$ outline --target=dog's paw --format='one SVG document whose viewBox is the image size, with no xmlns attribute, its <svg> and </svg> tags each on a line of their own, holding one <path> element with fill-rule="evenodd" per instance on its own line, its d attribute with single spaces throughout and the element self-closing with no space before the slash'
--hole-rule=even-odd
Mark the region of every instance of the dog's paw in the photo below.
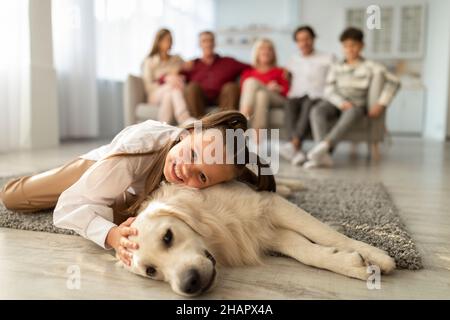
<svg viewBox="0 0 450 320">
<path fill-rule="evenodd" d="M 359 252 L 354 251 L 350 253 L 350 256 L 352 260 L 352 266 L 361 267 L 367 267 L 369 264 Z"/>
<path fill-rule="evenodd" d="M 333 258 L 339 263 L 346 266 L 356 267 L 365 266 L 367 265 L 362 255 L 355 251 L 351 251 L 341 250 L 338 249 L 333 247 L 330 247 L 326 249 L 328 254 L 332 255 Z"/>
<path fill-rule="evenodd" d="M 391 257 L 383 250 L 376 248 L 371 248 L 368 251 L 363 253 L 364 258 L 368 261 L 370 265 L 374 265 L 378 266 L 383 274 L 388 274 L 392 272 L 396 267 L 396 265 L 395 260 Z"/>
<path fill-rule="evenodd" d="M 278 187 L 277 185 L 276 193 L 285 198 L 286 198 L 292 195 L 293 193 L 293 191 L 288 186 L 284 185 L 279 185 Z"/>
<path fill-rule="evenodd" d="M 362 280 L 366 281 L 369 277 L 370 275 L 367 271 L 368 261 L 364 259 L 364 257 L 358 252 L 354 251 L 349 253 L 349 259 L 348 276 Z"/>
<path fill-rule="evenodd" d="M 350 277 L 359 279 L 363 280 L 367 280 L 368 276 L 367 272 L 367 263 L 361 254 L 355 251 L 340 250 L 331 246 L 330 248 L 327 248 L 328 254 L 331 254 L 330 258 L 333 259 L 333 262 L 337 267 L 336 271 Z"/>
<path fill-rule="evenodd" d="M 324 250 L 327 254 L 327 260 L 329 264 L 330 268 L 329 269 L 340 274 L 353 278 L 363 280 L 367 280 L 370 275 L 367 271 L 368 262 L 364 258 L 359 252 L 351 250 L 343 250 L 333 247 L 328 247 Z"/>
<path fill-rule="evenodd" d="M 367 267 L 365 266 L 363 267 L 351 267 L 346 275 L 352 278 L 358 279 L 363 281 L 367 281 L 369 279 L 370 273 L 367 272 Z"/>
<path fill-rule="evenodd" d="M 363 255 L 356 251 L 338 251 L 345 256 L 345 274 L 350 277 L 358 279 L 365 281 L 369 278 L 370 274 L 367 269 L 370 263 L 365 259 Z"/>
<path fill-rule="evenodd" d="M 387 274 L 391 273 L 396 267 L 396 263 L 394 259 L 387 254 L 382 254 L 373 259 L 374 261 L 372 264 L 379 266 L 382 273 Z"/>
<path fill-rule="evenodd" d="M 357 241 L 355 246 L 352 246 L 352 248 L 360 253 L 367 262 L 371 265 L 378 266 L 383 274 L 387 274 L 391 272 L 396 268 L 396 264 L 394 259 L 388 255 L 389 254 L 385 251 L 363 242 Z"/>
</svg>

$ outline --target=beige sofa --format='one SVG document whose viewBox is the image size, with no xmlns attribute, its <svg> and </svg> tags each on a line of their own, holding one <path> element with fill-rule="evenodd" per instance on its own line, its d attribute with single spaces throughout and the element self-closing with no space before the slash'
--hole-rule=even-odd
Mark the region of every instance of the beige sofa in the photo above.
<svg viewBox="0 0 450 320">
<path fill-rule="evenodd" d="M 158 107 L 154 105 L 150 105 L 146 103 L 146 96 L 143 83 L 142 78 L 133 75 L 129 75 L 124 86 L 124 116 L 125 126 L 141 122 L 150 119 L 157 119 Z M 373 119 L 366 118 L 357 124 L 344 138 L 344 140 L 355 142 L 365 142 L 368 146 L 368 159 L 379 159 L 379 143 L 383 141 L 386 130 L 385 127 L 385 111 L 379 118 Z M 273 108 L 270 112 L 269 128 L 276 128 L 280 129 L 280 138 L 286 138 L 286 133 L 284 121 L 284 112 L 282 108 Z M 381 75 L 373 77 L 369 91 L 368 106 L 374 105 L 379 95 L 384 83 L 384 79 Z M 207 111 L 214 111 L 214 107 Z M 330 123 L 330 128 L 333 124 L 334 123 Z"/>
</svg>

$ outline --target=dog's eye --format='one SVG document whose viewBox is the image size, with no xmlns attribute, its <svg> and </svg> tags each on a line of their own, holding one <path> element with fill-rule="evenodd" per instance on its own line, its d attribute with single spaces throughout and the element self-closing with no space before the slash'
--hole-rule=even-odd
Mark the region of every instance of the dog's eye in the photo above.
<svg viewBox="0 0 450 320">
<path fill-rule="evenodd" d="M 173 240 L 173 234 L 171 230 L 169 228 L 163 238 L 163 241 L 166 246 L 170 246 Z"/>
<path fill-rule="evenodd" d="M 156 268 L 155 268 L 151 266 L 149 267 L 147 267 L 146 272 L 146 274 L 150 277 L 154 277 L 156 274 Z"/>
</svg>

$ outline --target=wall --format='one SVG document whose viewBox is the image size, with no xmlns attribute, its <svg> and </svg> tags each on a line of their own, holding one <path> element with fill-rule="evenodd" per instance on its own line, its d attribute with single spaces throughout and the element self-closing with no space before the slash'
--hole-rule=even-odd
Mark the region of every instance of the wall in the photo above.
<svg viewBox="0 0 450 320">
<path fill-rule="evenodd" d="M 450 2 L 446 0 L 434 0 L 429 3 L 428 10 L 428 23 L 425 64 L 424 73 L 424 80 L 427 88 L 426 105 L 427 109 L 425 121 L 425 127 L 424 136 L 435 140 L 444 141 L 447 135 L 448 115 L 450 106 L 449 102 L 450 75 L 450 23 L 448 16 L 450 9 Z"/>
<path fill-rule="evenodd" d="M 274 41 L 278 54 L 279 65 L 282 65 L 286 63 L 290 55 L 295 52 L 295 46 L 291 38 L 291 34 L 294 28 L 298 23 L 299 17 L 298 0 L 280 0 L 276 1 L 270 0 L 248 0 L 244 1 L 236 0 L 217 0 L 216 5 L 216 30 L 220 30 L 232 27 L 243 28 L 253 24 L 264 24 L 272 27 L 276 31 L 269 34 L 263 34 Z M 251 59 L 251 46 L 238 46 L 234 47 L 224 46 L 218 41 L 217 51 L 222 54 L 230 55 L 249 63 Z"/>
<path fill-rule="evenodd" d="M 447 140 L 450 140 L 450 84 L 449 82 L 448 93 L 448 100 L 447 117 Z M 450 68 L 448 71 L 449 75 L 450 73 Z"/>
</svg>

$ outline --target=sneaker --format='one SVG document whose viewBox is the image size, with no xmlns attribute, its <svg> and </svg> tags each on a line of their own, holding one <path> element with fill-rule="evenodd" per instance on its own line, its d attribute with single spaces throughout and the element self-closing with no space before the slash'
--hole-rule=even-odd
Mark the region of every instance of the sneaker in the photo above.
<svg viewBox="0 0 450 320">
<path fill-rule="evenodd" d="M 320 159 L 319 161 L 314 160 L 310 160 L 304 163 L 303 166 L 304 169 L 324 168 L 328 168 L 333 166 L 333 160 L 330 154 L 329 153 L 325 153 Z"/>
<path fill-rule="evenodd" d="M 297 152 L 292 143 L 288 142 L 279 147 L 279 153 L 282 158 L 289 161 L 292 161 Z"/>
<path fill-rule="evenodd" d="M 313 160 L 319 163 L 324 155 L 329 154 L 329 146 L 328 144 L 324 142 L 321 142 L 318 144 L 309 152 L 307 156 L 308 160 Z"/>
<path fill-rule="evenodd" d="M 301 166 L 305 169 L 312 169 L 317 168 L 319 167 L 317 163 L 316 162 L 312 160 L 309 160 L 307 161 Z"/>
<path fill-rule="evenodd" d="M 295 166 L 297 166 L 301 165 L 307 160 L 306 157 L 305 153 L 302 151 L 298 151 L 294 156 L 291 161 L 291 164 Z"/>
</svg>

